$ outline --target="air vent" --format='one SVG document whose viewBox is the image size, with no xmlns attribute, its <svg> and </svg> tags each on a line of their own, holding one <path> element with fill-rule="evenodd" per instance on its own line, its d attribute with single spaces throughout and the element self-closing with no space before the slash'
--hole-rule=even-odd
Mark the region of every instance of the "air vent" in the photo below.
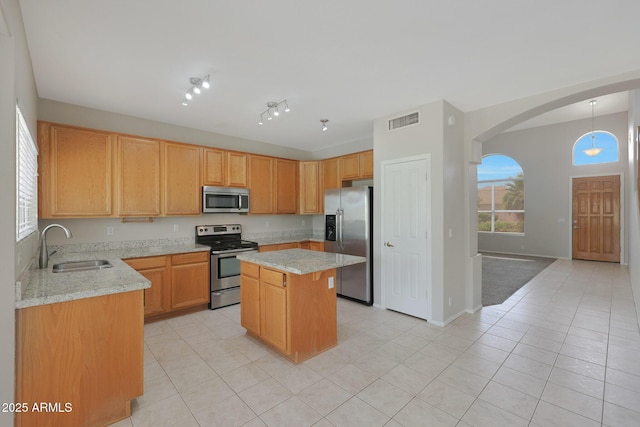
<svg viewBox="0 0 640 427">
<path fill-rule="evenodd" d="M 390 131 L 394 130 L 411 125 L 419 123 L 419 113 L 415 112 L 404 116 L 389 120 L 389 125 L 388 130 Z"/>
</svg>

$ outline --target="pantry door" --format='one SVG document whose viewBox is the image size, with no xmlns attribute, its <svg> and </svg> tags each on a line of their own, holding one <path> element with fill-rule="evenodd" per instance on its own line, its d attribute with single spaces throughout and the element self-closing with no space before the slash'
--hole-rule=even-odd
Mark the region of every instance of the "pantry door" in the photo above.
<svg viewBox="0 0 640 427">
<path fill-rule="evenodd" d="M 573 178 L 572 183 L 573 192 L 572 201 L 572 216 L 573 240 L 572 255 L 573 259 L 614 262 L 620 263 L 620 175 Z"/>
<path fill-rule="evenodd" d="M 423 156 L 390 161 L 382 163 L 381 221 L 382 225 L 381 247 L 382 269 L 382 291 L 384 295 L 384 307 L 427 320 L 431 319 L 431 286 L 429 242 L 430 236 L 428 232 L 430 197 L 428 181 L 429 173 L 429 156 Z"/>
</svg>

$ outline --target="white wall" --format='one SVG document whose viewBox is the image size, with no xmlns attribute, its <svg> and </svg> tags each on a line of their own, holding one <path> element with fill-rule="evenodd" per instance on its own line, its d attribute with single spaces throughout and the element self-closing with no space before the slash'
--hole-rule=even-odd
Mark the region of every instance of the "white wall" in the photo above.
<svg viewBox="0 0 640 427">
<path fill-rule="evenodd" d="M 523 254 L 563 258 L 571 258 L 571 196 L 570 181 L 571 177 L 624 173 L 627 168 L 627 132 L 628 124 L 626 112 L 597 117 L 595 121 L 597 129 L 612 132 L 619 141 L 620 162 L 595 165 L 572 166 L 572 149 L 576 140 L 591 130 L 591 119 L 575 121 L 500 134 L 482 144 L 483 155 L 494 154 L 502 154 L 510 156 L 522 166 L 525 178 L 525 235 L 521 236 L 496 233 L 478 233 L 478 250 L 483 251 Z M 629 198 L 627 190 L 622 196 L 623 202 Z M 622 246 L 623 255 L 627 253 L 626 247 Z M 621 215 L 624 220 L 626 216 L 622 210 Z M 626 228 L 627 224 L 623 223 L 621 227 Z M 623 190 L 629 186 L 623 185 Z"/>
<path fill-rule="evenodd" d="M 38 235 L 34 235 L 18 244 L 15 243 L 15 199 L 15 104 L 17 100 L 32 134 L 36 135 L 35 131 L 37 96 L 18 0 L 0 0 L 0 148 L 3 154 L 0 158 L 0 233 L 0 268 L 2 278 L 0 284 L 0 341 L 4 347 L 0 354 L 0 402 L 14 402 L 15 370 L 15 281 L 33 257 Z M 0 425 L 13 425 L 13 417 L 11 413 L 0 412 Z"/>
<path fill-rule="evenodd" d="M 380 236 L 382 227 L 380 197 L 382 188 L 380 162 L 431 153 L 431 173 L 429 185 L 431 190 L 431 228 L 430 232 L 431 250 L 431 270 L 432 292 L 430 298 L 432 322 L 443 324 L 453 319 L 465 309 L 465 273 L 463 268 L 465 261 L 465 212 L 464 189 L 466 183 L 464 169 L 464 139 L 463 114 L 444 101 L 441 101 L 374 120 L 374 299 L 379 302 L 382 289 L 381 262 L 383 251 Z M 390 132 L 387 129 L 388 120 L 416 111 L 420 112 L 420 123 Z M 447 124 L 449 116 L 454 116 L 456 124 L 452 125 Z M 452 301 L 451 307 L 448 303 L 450 297 Z"/>
</svg>

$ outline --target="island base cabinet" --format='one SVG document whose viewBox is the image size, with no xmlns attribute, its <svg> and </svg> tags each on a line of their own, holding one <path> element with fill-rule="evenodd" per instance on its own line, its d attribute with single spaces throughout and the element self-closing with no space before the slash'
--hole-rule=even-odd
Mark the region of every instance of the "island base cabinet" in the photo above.
<svg viewBox="0 0 640 427">
<path fill-rule="evenodd" d="M 23 402 L 29 405 L 26 412 L 15 412 L 15 425 L 19 427 L 36 426 L 106 426 L 131 415 L 130 401 L 143 394 L 143 338 L 143 291 L 140 290 L 20 309 L 16 311 L 16 402 Z"/>
<path fill-rule="evenodd" d="M 299 363 L 312 357 L 337 345 L 337 307 L 335 287 L 330 287 L 330 277 L 335 281 L 336 273 L 335 269 L 300 275 L 261 266 L 243 261 L 241 265 L 241 323 L 248 333 L 269 345 L 294 363 Z"/>
</svg>

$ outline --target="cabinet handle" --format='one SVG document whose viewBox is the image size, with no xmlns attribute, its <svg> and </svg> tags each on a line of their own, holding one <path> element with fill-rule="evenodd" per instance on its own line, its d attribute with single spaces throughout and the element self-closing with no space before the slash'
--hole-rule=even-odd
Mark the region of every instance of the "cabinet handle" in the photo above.
<svg viewBox="0 0 640 427">
<path fill-rule="evenodd" d="M 287 285 L 286 276 L 287 275 L 283 273 L 283 287 L 286 287 Z"/>
</svg>

